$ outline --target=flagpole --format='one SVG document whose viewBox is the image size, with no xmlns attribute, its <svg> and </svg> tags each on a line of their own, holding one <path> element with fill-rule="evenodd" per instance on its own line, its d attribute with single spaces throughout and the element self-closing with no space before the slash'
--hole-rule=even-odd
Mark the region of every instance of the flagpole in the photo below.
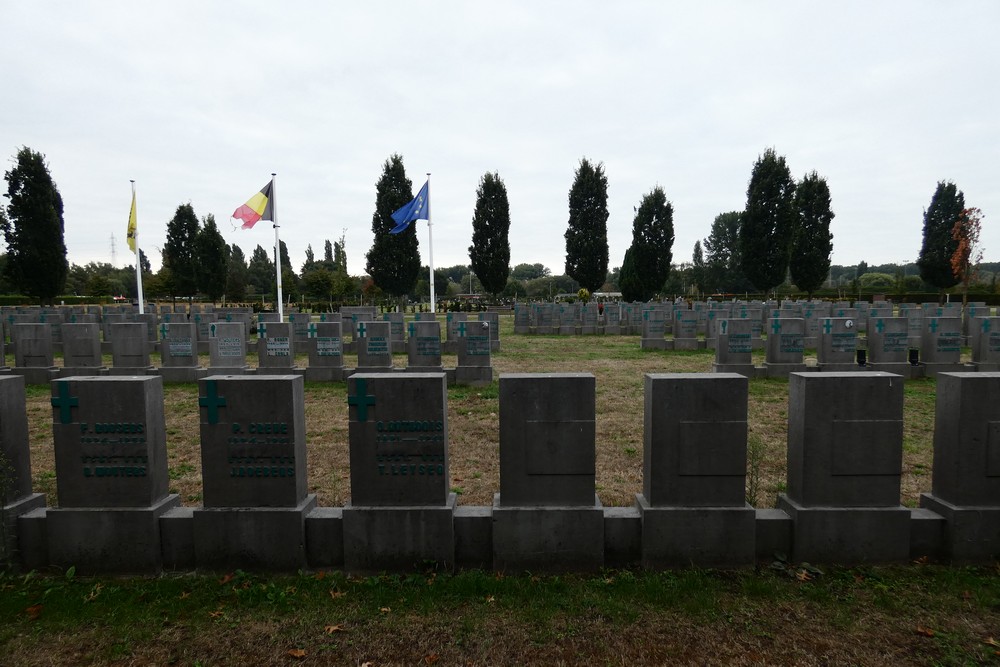
<svg viewBox="0 0 1000 667">
<path fill-rule="evenodd" d="M 428 237 L 429 267 L 430 276 L 429 278 L 430 290 L 431 313 L 436 315 L 435 279 L 433 257 L 432 225 L 431 220 L 430 192 L 429 184 L 431 173 L 427 172 L 427 205 Z"/>
<path fill-rule="evenodd" d="M 275 232 L 275 255 L 276 277 L 277 294 L 279 322 L 283 322 L 282 283 L 280 249 L 279 227 L 276 217 L 276 188 L 275 184 L 276 174 L 272 172 L 271 193 L 271 207 L 273 227 Z"/>
<path fill-rule="evenodd" d="M 144 314 L 144 299 L 141 274 L 140 247 L 137 223 L 134 234 L 136 265 L 137 289 L 137 294 L 139 305 L 139 315 Z M 130 179 L 133 198 L 133 203 L 135 200 L 135 181 Z"/>
</svg>

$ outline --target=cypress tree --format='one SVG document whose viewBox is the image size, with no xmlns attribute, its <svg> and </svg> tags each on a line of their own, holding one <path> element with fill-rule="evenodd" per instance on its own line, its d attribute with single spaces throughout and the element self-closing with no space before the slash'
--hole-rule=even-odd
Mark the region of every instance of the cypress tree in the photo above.
<svg viewBox="0 0 1000 667">
<path fill-rule="evenodd" d="M 747 204 L 741 220 L 740 247 L 743 272 L 758 290 L 766 292 L 781 284 L 784 280 L 788 268 L 790 248 L 795 228 L 795 215 L 794 202 L 795 184 L 783 156 L 778 156 L 770 147 L 755 163 L 747 191 Z"/>
<path fill-rule="evenodd" d="M 965 206 L 964 194 L 952 182 L 939 182 L 929 206 L 924 213 L 923 242 L 917 262 L 921 278 L 927 283 L 942 290 L 952 287 L 960 282 L 953 271 L 951 262 L 959 243 L 951 234 L 954 226 L 961 216 Z"/>
<path fill-rule="evenodd" d="M 376 205 L 372 220 L 373 244 L 366 256 L 366 271 L 381 290 L 397 297 L 406 296 L 415 286 L 419 274 L 420 262 L 415 222 L 411 222 L 407 229 L 395 235 L 388 233 L 397 225 L 390 215 L 413 199 L 412 183 L 406 176 L 401 155 L 394 154 L 383 164 L 383 173 L 376 185 Z"/>
<path fill-rule="evenodd" d="M 835 215 L 830 208 L 830 193 L 826 180 L 813 171 L 805 176 L 796 188 L 794 201 L 797 218 L 797 226 L 794 237 L 789 266 L 792 280 L 799 289 L 805 291 L 810 297 L 825 281 L 830 269 L 833 237 L 830 231 L 830 225 Z"/>
<path fill-rule="evenodd" d="M 167 235 L 162 254 L 164 264 L 169 270 L 171 293 L 176 296 L 193 296 L 197 290 L 198 282 L 198 270 L 195 246 L 195 241 L 199 231 L 199 223 L 191 203 L 178 205 L 174 216 L 167 224 Z"/>
<path fill-rule="evenodd" d="M 227 280 L 228 266 L 228 247 L 218 229 L 213 215 L 210 214 L 203 219 L 203 225 L 196 235 L 195 244 L 195 253 L 198 284 L 198 291 L 205 293 L 212 302 L 218 301 L 225 292 Z"/>
<path fill-rule="evenodd" d="M 486 173 L 481 179 L 477 192 L 477 200 L 472 224 L 473 228 L 472 244 L 469 248 L 471 266 L 486 291 L 494 295 L 500 294 L 505 288 L 510 270 L 510 247 L 508 238 L 510 223 L 509 206 L 506 188 L 497 173 Z"/>
<path fill-rule="evenodd" d="M 607 207 L 607 182 L 602 163 L 593 165 L 584 157 L 576 172 L 574 182 L 569 193 L 569 222 L 565 233 L 566 247 L 565 273 L 592 293 L 599 290 L 606 280 L 609 258 L 607 235 L 607 222 L 609 215 Z"/>
</svg>

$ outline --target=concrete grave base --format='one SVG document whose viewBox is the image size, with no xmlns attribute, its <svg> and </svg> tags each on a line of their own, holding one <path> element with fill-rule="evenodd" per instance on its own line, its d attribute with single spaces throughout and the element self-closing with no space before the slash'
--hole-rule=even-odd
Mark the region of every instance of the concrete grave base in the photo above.
<svg viewBox="0 0 1000 667">
<path fill-rule="evenodd" d="M 764 369 L 756 367 L 752 364 L 741 364 L 713 363 L 713 373 L 735 373 L 751 379 L 764 376 Z"/>
<path fill-rule="evenodd" d="M 641 341 L 641 349 L 670 350 L 674 350 L 674 341 L 665 339 L 649 338 L 643 338 Z"/>
<path fill-rule="evenodd" d="M 401 372 L 401 369 L 390 366 L 379 366 L 375 367 L 367 366 L 359 366 L 351 373 L 392 373 Z"/>
<path fill-rule="evenodd" d="M 404 372 L 417 373 L 441 373 L 445 372 L 443 365 L 432 366 L 416 365 L 409 365 L 403 369 Z"/>
<path fill-rule="evenodd" d="M 249 366 L 233 367 L 213 367 L 208 367 L 206 377 L 212 375 L 233 376 L 252 375 L 256 374 L 256 369 Z"/>
<path fill-rule="evenodd" d="M 151 365 L 144 367 L 111 367 L 109 370 L 109 376 L 137 376 L 158 375 L 157 368 Z"/>
<path fill-rule="evenodd" d="M 344 367 L 307 367 L 305 375 L 305 381 L 310 382 L 340 382 L 345 379 Z"/>
<path fill-rule="evenodd" d="M 183 507 L 174 507 L 163 514 L 160 520 L 162 563 L 163 569 L 173 571 L 194 570 L 196 566 L 194 547 L 193 514 L 195 508 Z"/>
<path fill-rule="evenodd" d="M 217 570 L 243 569 L 277 571 L 293 571 L 306 566 L 305 516 L 317 505 L 316 495 L 309 495 L 295 507 L 239 507 L 199 508 L 194 510 L 193 517 L 195 558 L 198 568 Z"/>
<path fill-rule="evenodd" d="M 925 377 L 935 377 L 941 373 L 966 372 L 975 370 L 965 363 L 921 363 L 920 365 L 923 369 Z"/>
<path fill-rule="evenodd" d="M 706 349 L 706 341 L 698 339 L 675 338 L 673 341 L 673 350 L 685 350 L 689 351 Z"/>
<path fill-rule="evenodd" d="M 492 566 L 493 552 L 492 526 L 493 520 L 491 507 L 479 506 L 457 506 L 454 514 L 455 536 L 455 565 L 460 567 L 488 569 Z"/>
<path fill-rule="evenodd" d="M 26 385 L 47 385 L 52 380 L 59 376 L 59 367 L 51 366 L 53 367 L 16 367 L 12 369 L 13 373 L 23 377 Z"/>
<path fill-rule="evenodd" d="M 976 372 L 1000 372 L 1000 363 L 978 362 L 973 362 L 971 364 Z"/>
<path fill-rule="evenodd" d="M 157 370 L 165 383 L 192 383 L 196 382 L 203 377 L 207 377 L 208 369 L 201 367 L 172 367 L 162 366 Z"/>
<path fill-rule="evenodd" d="M 918 379 L 924 377 L 924 367 L 921 365 L 914 365 L 907 363 L 872 363 L 868 365 L 867 370 L 893 373 L 901 376 L 905 379 Z"/>
<path fill-rule="evenodd" d="M 298 367 L 258 367 L 253 374 L 257 376 L 281 376 L 296 375 L 301 376 L 304 378 L 306 374 L 306 368 Z"/>
<path fill-rule="evenodd" d="M 773 559 L 778 553 L 786 559 L 792 548 L 792 519 L 781 509 L 765 508 L 755 510 L 755 550 L 758 561 L 767 561 Z"/>
<path fill-rule="evenodd" d="M 58 377 L 62 378 L 67 377 L 92 376 L 105 376 L 109 374 L 109 367 L 61 367 L 58 372 Z"/>
<path fill-rule="evenodd" d="M 455 540 L 454 517 L 458 495 L 449 492 L 447 503 L 441 506 L 354 506 L 348 502 L 343 511 L 344 568 L 349 572 L 376 572 L 386 570 L 405 570 L 422 569 L 428 562 L 450 570 L 455 564 Z"/>
<path fill-rule="evenodd" d="M 604 567 L 604 510 L 595 493 L 595 505 L 586 507 L 572 506 L 561 507 L 501 506 L 499 493 L 494 495 L 493 514 L 493 568 L 498 571 L 545 571 L 596 571 Z"/>
<path fill-rule="evenodd" d="M 839 507 L 805 507 L 795 502 L 785 494 L 779 494 L 777 506 L 791 517 L 793 524 L 791 559 L 797 562 L 820 562 L 844 564 L 905 562 L 910 558 L 910 511 L 902 506 L 845 508 Z"/>
<path fill-rule="evenodd" d="M 947 556 L 946 543 L 946 533 L 947 523 L 944 517 L 935 512 L 925 508 L 910 509 L 911 520 L 910 525 L 910 559 L 930 558 L 936 561 L 944 560 Z"/>
<path fill-rule="evenodd" d="M 472 386 L 477 387 L 490 385 L 493 380 L 493 367 L 471 366 L 459 366 L 455 368 L 455 384 Z"/>
<path fill-rule="evenodd" d="M 748 505 L 740 507 L 652 507 L 642 494 L 636 494 L 636 503 L 642 518 L 642 566 L 647 569 L 690 566 L 731 568 L 753 566 L 756 560 L 755 547 L 756 516 L 753 508 Z"/>
<path fill-rule="evenodd" d="M 33 493 L 0 508 L 0 521 L 3 529 L 2 533 L 6 539 L 0 543 L 0 563 L 9 560 L 13 562 L 20 561 L 17 536 L 18 518 L 23 515 L 36 509 L 45 507 L 46 499 L 44 494 Z"/>
<path fill-rule="evenodd" d="M 642 544 L 642 518 L 639 509 L 635 507 L 608 507 L 603 510 L 605 541 L 604 548 L 605 566 L 611 568 L 622 568 L 639 566 L 641 562 Z"/>
<path fill-rule="evenodd" d="M 871 369 L 865 366 L 860 366 L 855 363 L 819 363 L 815 370 L 822 372 L 842 372 L 865 371 L 871 371 Z"/>
<path fill-rule="evenodd" d="M 815 370 L 815 368 L 810 369 L 804 363 L 800 364 L 791 364 L 769 363 L 765 361 L 761 368 L 763 372 L 763 377 L 772 378 L 787 378 L 791 373 L 804 372 L 808 370 Z"/>
<path fill-rule="evenodd" d="M 172 493 L 150 507 L 136 508 L 53 508 L 46 511 L 46 527 L 49 564 L 63 568 L 75 566 L 78 574 L 118 573 L 141 574 L 158 573 L 162 568 L 160 529 L 160 519 L 163 514 L 180 504 L 179 496 Z"/>
<path fill-rule="evenodd" d="M 307 514 L 305 521 L 307 560 L 311 568 L 325 568 L 342 567 L 344 560 L 343 521 L 343 510 L 339 508 L 329 508 L 317 507 Z"/>
<path fill-rule="evenodd" d="M 919 505 L 945 518 L 944 557 L 955 563 L 990 562 L 1000 558 L 1000 507 L 966 507 L 955 505 L 935 496 L 931 493 L 921 493 Z"/>
</svg>

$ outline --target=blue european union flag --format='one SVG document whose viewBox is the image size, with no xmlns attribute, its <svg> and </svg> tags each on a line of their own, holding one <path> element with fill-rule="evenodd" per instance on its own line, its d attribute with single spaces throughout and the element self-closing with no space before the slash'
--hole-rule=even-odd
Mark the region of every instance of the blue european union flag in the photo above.
<svg viewBox="0 0 1000 667">
<path fill-rule="evenodd" d="M 405 205 L 394 212 L 391 216 L 397 224 L 389 233 L 392 234 L 397 234 L 407 229 L 411 221 L 424 219 L 429 220 L 429 181 L 424 184 L 415 198 Z"/>
</svg>

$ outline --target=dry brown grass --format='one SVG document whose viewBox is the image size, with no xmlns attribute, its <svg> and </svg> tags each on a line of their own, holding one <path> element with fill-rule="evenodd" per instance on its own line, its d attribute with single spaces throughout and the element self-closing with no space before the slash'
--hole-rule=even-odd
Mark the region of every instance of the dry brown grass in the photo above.
<svg viewBox="0 0 1000 667">
<path fill-rule="evenodd" d="M 501 317 L 502 350 L 494 355 L 495 378 L 504 373 L 589 372 L 596 377 L 597 492 L 605 506 L 629 506 L 642 486 L 643 414 L 644 374 L 651 373 L 712 371 L 712 352 L 641 351 L 638 337 L 513 336 L 511 318 Z M 499 486 L 498 393 L 496 385 L 482 389 L 450 388 L 448 406 L 451 485 L 459 494 L 460 505 L 490 505 Z M 323 506 L 342 506 L 350 497 L 346 392 L 344 383 L 320 384 L 306 384 L 305 405 L 308 451 L 308 485 Z M 787 413 L 787 380 L 753 380 L 750 384 L 748 419 L 751 436 L 759 438 L 765 451 L 760 468 L 759 506 L 772 506 L 777 493 L 785 488 Z M 195 385 L 168 385 L 164 388 L 171 492 L 180 494 L 183 504 L 197 507 L 201 498 L 201 469 L 196 389 Z M 934 413 L 934 381 L 913 381 L 906 384 L 902 503 L 915 507 L 920 492 L 929 491 Z M 29 390 L 28 411 L 35 490 L 49 495 L 49 504 L 57 504 L 52 445 L 52 412 L 45 387 Z M 446 355 L 444 366 L 455 366 L 456 358 Z M 405 366 L 405 356 L 397 356 L 397 365 Z"/>
</svg>

